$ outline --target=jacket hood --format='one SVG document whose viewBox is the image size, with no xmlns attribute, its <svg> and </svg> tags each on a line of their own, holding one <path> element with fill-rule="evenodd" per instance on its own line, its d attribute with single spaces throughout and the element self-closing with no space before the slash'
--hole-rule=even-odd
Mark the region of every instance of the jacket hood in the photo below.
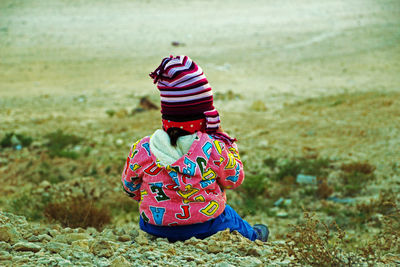
<svg viewBox="0 0 400 267">
<path fill-rule="evenodd" d="M 161 165 L 166 166 L 170 165 L 174 163 L 187 154 L 189 150 L 197 136 L 197 132 L 191 135 L 182 136 L 178 138 L 176 147 L 171 145 L 169 136 L 165 131 L 158 129 L 150 138 L 150 149 L 152 153 L 157 159 Z"/>
</svg>

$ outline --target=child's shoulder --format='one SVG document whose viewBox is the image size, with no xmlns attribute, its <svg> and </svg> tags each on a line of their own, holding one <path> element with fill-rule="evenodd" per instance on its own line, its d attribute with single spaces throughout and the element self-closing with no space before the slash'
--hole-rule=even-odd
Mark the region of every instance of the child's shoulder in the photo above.
<svg viewBox="0 0 400 267">
<path fill-rule="evenodd" d="M 133 156 L 131 156 L 139 152 L 139 150 L 143 150 L 150 151 L 150 136 L 146 136 L 142 138 L 141 138 L 131 145 L 131 150 L 130 148 L 131 154 L 130 152 L 130 157 L 133 158 Z"/>
</svg>

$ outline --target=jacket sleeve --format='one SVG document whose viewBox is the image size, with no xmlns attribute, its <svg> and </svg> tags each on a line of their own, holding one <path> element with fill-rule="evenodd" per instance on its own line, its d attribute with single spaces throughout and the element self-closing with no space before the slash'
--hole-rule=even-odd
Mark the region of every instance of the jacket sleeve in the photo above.
<svg viewBox="0 0 400 267">
<path fill-rule="evenodd" d="M 142 140 L 140 140 L 133 144 L 131 148 L 125 164 L 124 169 L 122 173 L 122 179 L 121 179 L 124 191 L 128 194 L 128 196 L 132 198 L 137 201 L 140 201 L 140 189 L 142 182 L 143 173 L 142 168 L 140 161 L 140 157 L 142 153 L 140 145 Z"/>
<path fill-rule="evenodd" d="M 222 188 L 227 189 L 233 189 L 239 186 L 243 182 L 244 176 L 243 164 L 240 158 L 236 143 L 227 143 L 216 140 L 214 143 L 216 147 L 218 153 L 220 166 L 217 172 L 218 177 L 217 182 Z"/>
</svg>

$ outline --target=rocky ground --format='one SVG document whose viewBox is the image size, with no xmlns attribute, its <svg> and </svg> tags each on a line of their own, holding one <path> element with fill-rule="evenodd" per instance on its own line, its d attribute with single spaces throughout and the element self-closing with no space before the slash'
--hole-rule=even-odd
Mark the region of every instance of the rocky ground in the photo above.
<svg viewBox="0 0 400 267">
<path fill-rule="evenodd" d="M 0 212 L 0 225 L 0 265 L 5 266 L 135 266 L 187 266 L 210 265 L 222 267 L 235 266 L 263 266 L 272 264 L 277 265 L 287 265 L 291 259 L 276 260 L 274 254 L 274 243 L 267 244 L 257 241 L 253 243 L 238 234 L 225 231 L 204 240 L 193 238 L 184 242 L 169 243 L 166 239 L 152 237 L 138 229 L 137 224 L 128 224 L 123 227 L 107 228 L 100 232 L 93 228 L 86 229 L 76 228 L 78 229 L 64 228 L 57 225 L 47 226 L 36 224 L 28 223 L 25 218 L 8 213 Z"/>
</svg>

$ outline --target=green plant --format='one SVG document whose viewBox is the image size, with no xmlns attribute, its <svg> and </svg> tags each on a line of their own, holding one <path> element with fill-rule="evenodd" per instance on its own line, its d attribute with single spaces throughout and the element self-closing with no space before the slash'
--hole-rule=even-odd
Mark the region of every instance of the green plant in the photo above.
<svg viewBox="0 0 400 267">
<path fill-rule="evenodd" d="M 42 210 L 44 205 L 52 200 L 52 196 L 48 194 L 44 194 L 39 197 L 34 196 L 30 190 L 29 192 L 25 192 L 18 196 L 8 201 L 8 206 L 6 206 L 6 210 L 12 213 L 19 215 L 25 216 L 29 220 L 37 221 L 43 219 L 43 214 Z"/>
<path fill-rule="evenodd" d="M 277 165 L 278 161 L 278 158 L 273 157 L 269 157 L 265 159 L 264 159 L 263 163 L 271 169 L 273 170 Z"/>
<path fill-rule="evenodd" d="M 79 154 L 75 151 L 72 150 L 72 148 L 82 142 L 84 139 L 75 135 L 71 134 L 65 134 L 61 129 L 46 135 L 47 141 L 46 145 L 49 150 L 49 155 L 52 157 L 58 156 L 59 157 L 64 157 L 74 159 L 78 158 Z"/>
<path fill-rule="evenodd" d="M 7 147 L 14 147 L 18 145 L 21 145 L 22 147 L 26 147 L 30 145 L 32 143 L 33 139 L 32 137 L 21 134 L 17 134 L 13 132 L 10 132 L 5 135 L 0 142 L 0 146 L 4 148 Z"/>
<path fill-rule="evenodd" d="M 277 181 L 281 180 L 286 177 L 297 177 L 298 174 L 302 174 L 318 176 L 324 176 L 328 174 L 327 170 L 330 165 L 330 160 L 322 158 L 317 159 L 303 158 L 296 158 L 294 159 L 285 161 L 278 165 L 278 170 L 276 173 L 272 174 L 272 178 Z"/>
<path fill-rule="evenodd" d="M 253 197 L 257 196 L 261 194 L 265 194 L 267 191 L 268 186 L 265 175 L 255 174 L 253 174 L 249 173 L 246 177 L 243 183 L 239 188 L 239 190 L 245 193 L 245 195 L 250 196 L 248 197 Z"/>
<path fill-rule="evenodd" d="M 45 160 L 40 163 L 36 171 L 35 172 L 40 175 L 34 180 L 33 181 L 37 183 L 39 183 L 44 180 L 48 181 L 52 184 L 56 184 L 60 182 L 65 181 L 67 178 L 63 175 L 61 167 L 53 166 L 51 162 Z"/>
<path fill-rule="evenodd" d="M 76 197 L 69 200 L 63 202 L 51 203 L 47 204 L 44 209 L 44 213 L 45 217 L 52 221 L 53 220 L 60 222 L 64 227 L 78 228 L 79 227 L 85 228 L 89 227 L 93 227 L 100 230 L 107 224 L 111 222 L 110 210 L 106 207 L 97 207 L 92 200 L 82 197 Z"/>
<path fill-rule="evenodd" d="M 376 166 L 373 166 L 368 163 L 363 163 L 355 162 L 348 164 L 342 164 L 341 168 L 342 172 L 341 176 L 342 186 L 343 193 L 347 196 L 353 196 L 358 193 L 364 188 L 366 183 L 374 179 L 375 179 L 374 171 Z"/>
<path fill-rule="evenodd" d="M 394 212 L 397 208 L 396 203 L 392 200 L 396 199 L 396 194 L 391 191 L 385 191 L 380 193 L 379 199 L 371 199 L 367 202 L 356 204 L 357 216 L 353 217 L 353 222 L 359 224 L 364 224 L 372 220 L 374 216 L 379 213 L 384 216 L 388 216 Z M 377 226 L 381 227 L 379 220 L 377 225 Z"/>
</svg>

